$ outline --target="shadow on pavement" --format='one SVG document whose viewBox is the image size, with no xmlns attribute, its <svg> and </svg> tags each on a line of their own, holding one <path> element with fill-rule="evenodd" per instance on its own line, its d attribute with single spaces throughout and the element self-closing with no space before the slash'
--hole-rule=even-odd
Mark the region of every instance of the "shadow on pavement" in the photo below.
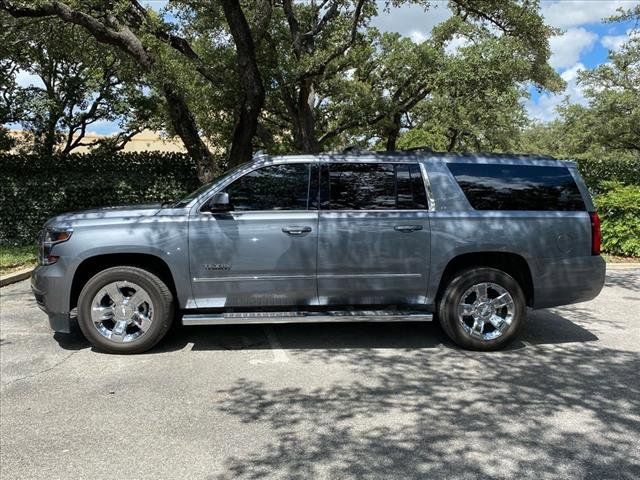
<svg viewBox="0 0 640 480">
<path fill-rule="evenodd" d="M 306 352 L 301 356 L 310 361 L 330 358 L 341 366 L 348 365 L 357 375 L 358 381 L 330 383 L 319 388 L 275 387 L 269 382 L 238 380 L 233 387 L 218 391 L 211 409 L 273 432 L 273 441 L 259 451 L 228 458 L 222 469 L 209 478 L 226 479 L 260 479 L 278 473 L 280 478 L 391 478 L 414 479 L 457 478 L 614 478 L 631 479 L 640 476 L 640 450 L 637 445 L 640 428 L 640 384 L 637 380 L 640 359 L 637 353 L 595 348 L 594 343 L 575 348 L 569 345 L 488 354 L 440 349 L 416 352 L 411 355 L 370 350 L 354 350 L 335 353 L 319 350 Z"/>
<path fill-rule="evenodd" d="M 418 349 L 433 348 L 444 344 L 453 348 L 457 348 L 446 336 L 436 321 L 425 323 L 410 322 L 398 323 L 329 323 L 307 324 L 241 325 L 186 327 L 176 324 L 169 333 L 164 341 L 148 353 L 164 353 L 183 349 L 191 342 L 193 351 L 214 350 L 268 349 L 272 348 L 265 333 L 265 328 L 272 329 L 276 334 L 282 349 L 368 349 L 377 348 Z M 518 338 L 507 350 L 520 349 L 526 345 L 551 344 L 594 341 L 598 338 L 589 331 L 564 317 L 550 311 L 529 312 L 527 324 Z M 70 334 L 54 333 L 54 338 L 62 348 L 69 350 L 77 350 L 91 347 L 76 326 Z"/>
<path fill-rule="evenodd" d="M 640 355 L 636 352 L 613 350 L 593 342 L 598 337 L 575 322 L 592 320 L 588 312 L 570 312 L 574 322 L 555 311 L 532 312 L 519 340 L 508 350 L 488 353 L 464 351 L 451 346 L 436 323 L 338 324 L 206 327 L 176 328 L 170 337 L 151 353 L 178 351 L 192 342 L 194 350 L 269 349 L 268 329 L 273 329 L 282 348 L 293 351 L 296 369 L 325 370 L 328 379 L 312 383 L 307 389 L 283 377 L 281 382 L 239 378 L 229 387 L 212 392 L 209 414 L 212 429 L 220 415 L 232 416 L 239 422 L 269 432 L 267 443 L 259 449 L 228 457 L 207 479 L 318 478 L 401 478 L 406 479 L 455 478 L 468 479 L 491 478 L 553 478 L 640 479 L 640 381 Z M 71 335 L 55 335 L 63 348 L 87 348 L 87 344 L 77 331 Z M 348 373 L 335 378 L 330 375 L 337 370 Z"/>
</svg>

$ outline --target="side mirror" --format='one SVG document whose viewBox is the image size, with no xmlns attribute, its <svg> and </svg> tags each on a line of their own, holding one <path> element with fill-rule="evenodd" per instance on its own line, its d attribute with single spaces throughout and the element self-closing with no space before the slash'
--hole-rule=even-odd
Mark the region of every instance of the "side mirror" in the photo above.
<svg viewBox="0 0 640 480">
<path fill-rule="evenodd" d="M 207 209 L 212 212 L 227 212 L 233 210 L 233 208 L 230 202 L 228 193 L 224 192 L 220 192 L 213 195 L 207 204 Z"/>
</svg>

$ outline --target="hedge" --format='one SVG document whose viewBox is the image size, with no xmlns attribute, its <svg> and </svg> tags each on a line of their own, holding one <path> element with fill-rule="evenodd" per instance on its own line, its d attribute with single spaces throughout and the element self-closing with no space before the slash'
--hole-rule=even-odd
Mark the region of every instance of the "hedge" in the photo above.
<svg viewBox="0 0 640 480">
<path fill-rule="evenodd" d="M 32 243 L 44 222 L 50 217 L 59 213 L 98 207 L 168 201 L 176 199 L 199 186 L 195 164 L 188 155 L 176 153 L 142 152 L 138 153 L 98 154 L 76 154 L 65 157 L 44 158 L 32 155 L 0 154 L 1 187 L 0 192 L 0 243 Z"/>
<path fill-rule="evenodd" d="M 640 185 L 625 185 L 615 182 L 608 182 L 602 185 L 607 191 L 595 197 L 595 202 L 602 221 L 602 251 L 616 255 L 640 257 Z"/>
<path fill-rule="evenodd" d="M 629 185 L 640 185 L 640 157 L 635 158 L 623 158 L 615 160 L 585 159 L 581 159 L 575 160 L 579 170 L 589 188 L 593 192 L 597 192 L 607 190 L 603 186 L 603 182 L 617 181 Z"/>
<path fill-rule="evenodd" d="M 50 217 L 58 213 L 99 207 L 175 200 L 198 186 L 195 163 L 186 154 L 151 152 L 103 154 L 98 153 L 70 155 L 66 157 L 43 158 L 32 155 L 0 154 L 1 187 L 0 192 L 0 243 L 32 243 L 43 223 Z M 602 218 L 603 240 L 603 251 L 614 254 L 640 256 L 640 210 L 640 159 L 612 161 L 582 159 L 577 161 L 579 169 L 591 191 L 596 194 L 596 202 Z"/>
</svg>

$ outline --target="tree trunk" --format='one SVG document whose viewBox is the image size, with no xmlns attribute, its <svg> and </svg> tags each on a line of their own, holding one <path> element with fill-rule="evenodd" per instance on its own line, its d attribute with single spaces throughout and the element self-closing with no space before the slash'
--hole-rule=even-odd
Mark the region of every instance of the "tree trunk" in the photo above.
<svg viewBox="0 0 640 480">
<path fill-rule="evenodd" d="M 49 118 L 46 123 L 45 129 L 39 133 L 40 139 L 39 141 L 40 145 L 38 150 L 41 155 L 49 157 L 53 155 L 57 141 L 57 134 L 56 130 L 57 118 L 53 112 L 49 112 Z"/>
<path fill-rule="evenodd" d="M 232 135 L 232 141 L 229 153 L 229 162 L 231 166 L 251 160 L 253 149 L 252 142 L 257 130 L 258 121 L 265 99 L 265 93 L 255 54 L 255 47 L 251 31 L 238 0 L 221 0 L 223 11 L 236 46 L 238 71 L 243 89 L 243 96 L 239 106 L 237 118 Z"/>
<path fill-rule="evenodd" d="M 182 94 L 176 90 L 174 84 L 167 82 L 162 85 L 162 90 L 166 100 L 169 115 L 175 133 L 180 136 L 189 154 L 194 160 L 196 164 L 198 177 L 201 182 L 205 183 L 213 180 L 213 164 L 211 154 L 199 135 L 195 121 L 190 111 Z"/>
<path fill-rule="evenodd" d="M 320 148 L 315 129 L 315 121 L 314 104 L 315 96 L 312 79 L 305 79 L 301 81 L 298 99 L 298 109 L 297 107 L 298 118 L 296 122 L 299 127 L 299 142 L 302 153 L 318 153 Z"/>
<path fill-rule="evenodd" d="M 449 143 L 447 147 L 447 152 L 449 152 L 453 151 L 456 146 L 458 138 L 460 133 L 459 130 L 455 129 L 450 129 L 452 135 L 451 135 Z"/>
<path fill-rule="evenodd" d="M 397 140 L 399 136 L 401 128 L 401 121 L 402 113 L 395 113 L 392 118 L 392 122 L 388 129 L 386 133 L 387 134 L 386 151 L 396 151 L 396 146 Z"/>
</svg>

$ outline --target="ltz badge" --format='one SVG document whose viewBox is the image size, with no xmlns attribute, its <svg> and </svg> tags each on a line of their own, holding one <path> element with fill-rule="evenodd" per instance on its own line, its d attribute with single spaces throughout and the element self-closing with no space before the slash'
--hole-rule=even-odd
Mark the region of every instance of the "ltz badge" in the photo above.
<svg viewBox="0 0 640 480">
<path fill-rule="evenodd" d="M 205 270 L 212 271 L 227 271 L 231 269 L 231 265 L 229 264 L 205 264 L 203 265 L 205 269 Z"/>
</svg>

